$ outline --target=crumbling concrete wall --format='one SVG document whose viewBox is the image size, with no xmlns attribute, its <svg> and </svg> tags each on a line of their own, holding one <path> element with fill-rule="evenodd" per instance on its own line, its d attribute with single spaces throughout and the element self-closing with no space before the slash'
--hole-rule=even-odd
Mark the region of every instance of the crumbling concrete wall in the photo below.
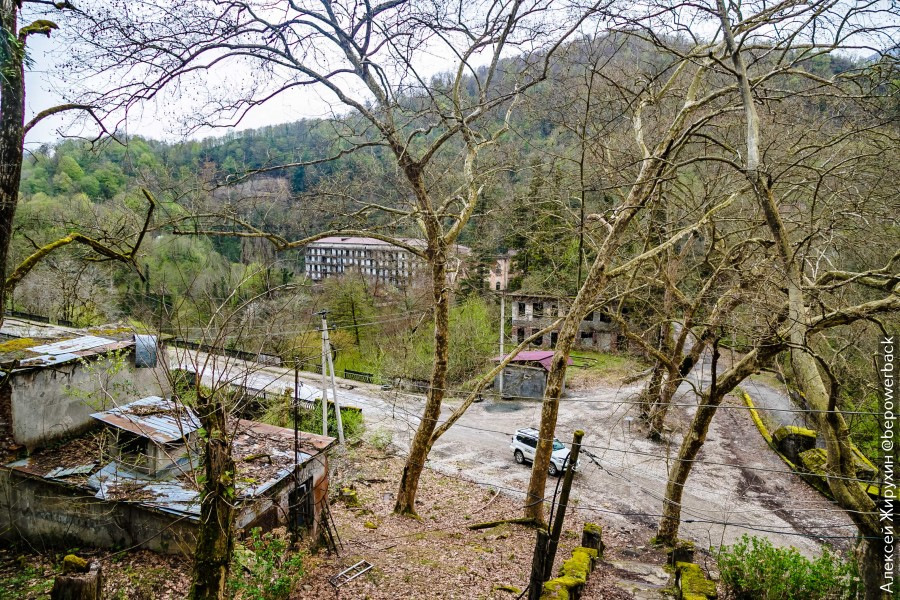
<svg viewBox="0 0 900 600">
<path fill-rule="evenodd" d="M 105 391 L 125 402 L 152 395 L 165 395 L 169 390 L 163 367 L 135 369 L 133 350 L 123 356 L 121 367 L 116 371 L 116 360 L 106 356 L 93 359 L 86 365 L 81 362 L 72 362 L 49 368 L 26 369 L 14 373 L 9 383 L 9 393 L 0 394 L 0 401 L 8 401 L 10 405 L 12 436 L 16 444 L 22 445 L 31 451 L 48 443 L 80 432 L 88 428 L 93 421 L 91 414 L 111 407 L 104 404 Z M 93 402 L 85 397 L 97 398 Z"/>
<path fill-rule="evenodd" d="M 328 501 L 329 477 L 327 455 L 321 454 L 301 467 L 297 478 L 290 476 L 283 479 L 260 497 L 243 501 L 235 521 L 235 528 L 246 533 L 258 526 L 264 531 L 283 526 L 291 527 L 291 501 L 290 494 L 298 480 L 301 485 L 311 479 L 312 485 L 313 522 L 308 534 L 314 540 L 321 534 L 321 523 L 323 508 Z"/>
<path fill-rule="evenodd" d="M 12 542 L 24 539 L 35 548 L 90 546 L 112 548 L 140 547 L 163 553 L 191 553 L 196 539 L 196 523 L 188 519 L 127 503 L 105 501 L 87 496 L 84 490 L 54 482 L 28 476 L 5 469 L 0 469 L 0 538 Z"/>
</svg>

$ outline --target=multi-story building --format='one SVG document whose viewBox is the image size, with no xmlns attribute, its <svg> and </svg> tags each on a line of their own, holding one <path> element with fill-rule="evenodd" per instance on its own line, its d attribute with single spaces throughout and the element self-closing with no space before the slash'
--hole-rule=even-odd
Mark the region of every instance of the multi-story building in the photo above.
<svg viewBox="0 0 900 600">
<path fill-rule="evenodd" d="M 381 240 L 365 237 L 334 237 L 323 238 L 306 246 L 305 251 L 305 273 L 312 281 L 319 282 L 328 277 L 357 272 L 367 277 L 399 287 L 407 285 L 422 269 L 424 264 L 421 259 L 408 251 Z M 467 247 L 457 245 L 448 270 L 451 283 L 456 281 L 461 273 L 465 256 L 470 253 Z M 400 238 L 406 244 L 416 247 L 425 247 L 424 239 Z"/>
<path fill-rule="evenodd" d="M 510 250 L 505 254 L 501 254 L 496 257 L 496 261 L 494 265 L 490 270 L 488 274 L 488 289 L 495 291 L 504 291 L 508 289 L 510 280 L 512 275 L 512 260 L 516 254 L 516 250 Z"/>
<path fill-rule="evenodd" d="M 511 304 L 512 329 L 513 341 L 517 344 L 551 324 L 554 320 L 565 315 L 569 306 L 569 299 L 552 296 L 513 294 L 505 296 Z M 575 343 L 576 348 L 605 351 L 615 351 L 619 345 L 619 330 L 609 317 L 598 311 L 589 313 L 580 324 Z M 559 332 L 555 330 L 548 335 L 543 335 L 532 342 L 533 347 L 555 348 Z"/>
</svg>

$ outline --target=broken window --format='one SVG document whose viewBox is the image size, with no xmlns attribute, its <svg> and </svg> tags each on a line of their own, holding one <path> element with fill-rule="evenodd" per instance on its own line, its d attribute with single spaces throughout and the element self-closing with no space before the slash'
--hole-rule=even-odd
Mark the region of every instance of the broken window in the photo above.
<svg viewBox="0 0 900 600">
<path fill-rule="evenodd" d="M 543 343 L 543 336 L 539 336 L 533 340 L 532 343 L 535 346 L 541 346 Z M 536 328 L 532 329 L 532 335 L 537 335 L 540 330 Z"/>
<path fill-rule="evenodd" d="M 524 318 L 524 316 L 526 312 L 526 303 L 524 302 L 518 302 L 518 312 L 519 318 Z"/>
<path fill-rule="evenodd" d="M 558 332 L 554 331 L 552 332 L 551 333 L 551 338 L 550 345 L 551 343 L 551 348 L 555 348 L 557 344 L 558 338 Z"/>
<path fill-rule="evenodd" d="M 589 322 L 593 321 L 594 317 L 594 312 L 592 311 L 586 315 L 584 319 L 585 322 Z"/>
<path fill-rule="evenodd" d="M 544 308 L 542 302 L 534 302 L 533 305 L 533 314 L 534 318 L 540 318 L 544 316 Z"/>
<path fill-rule="evenodd" d="M 524 341 L 525 337 L 525 332 L 523 328 L 517 328 L 516 332 L 517 336 L 517 343 L 521 344 Z"/>
</svg>

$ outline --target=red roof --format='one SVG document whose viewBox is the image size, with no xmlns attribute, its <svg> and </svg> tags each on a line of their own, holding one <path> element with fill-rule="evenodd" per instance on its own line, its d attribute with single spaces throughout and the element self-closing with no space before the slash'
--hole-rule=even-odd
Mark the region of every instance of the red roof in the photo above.
<svg viewBox="0 0 900 600">
<path fill-rule="evenodd" d="M 536 350 L 534 351 L 524 351 L 517 354 L 510 362 L 514 363 L 521 362 L 535 362 L 540 364 L 545 370 L 550 371 L 552 360 L 555 352 L 551 350 Z M 573 361 L 570 356 L 567 360 L 567 364 L 572 365 Z M 504 357 L 496 357 L 493 361 L 500 362 Z"/>
</svg>

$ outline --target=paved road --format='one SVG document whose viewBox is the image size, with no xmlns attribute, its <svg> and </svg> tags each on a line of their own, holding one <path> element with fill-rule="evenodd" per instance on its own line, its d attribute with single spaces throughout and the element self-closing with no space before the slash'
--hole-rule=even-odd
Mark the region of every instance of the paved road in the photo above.
<svg viewBox="0 0 900 600">
<path fill-rule="evenodd" d="M 808 553 L 816 550 L 822 540 L 840 546 L 856 531 L 844 513 L 787 470 L 783 462 L 767 448 L 740 402 L 734 401 L 731 408 L 722 408 L 711 426 L 707 441 L 684 492 L 682 534 L 707 547 L 732 542 L 745 533 L 764 535 L 781 545 L 793 545 Z M 673 407 L 672 420 L 676 427 L 667 443 L 649 442 L 637 426 L 635 399 L 641 385 L 600 384 L 588 389 L 572 389 L 561 402 L 557 436 L 567 442 L 575 429 L 584 428 L 587 457 L 572 489 L 576 509 L 585 511 L 620 535 L 642 544 L 652 535 L 662 504 L 668 468 L 677 452 L 682 427 L 689 421 L 692 410 L 686 406 Z M 523 497 L 531 470 L 514 463 L 509 445 L 511 433 L 519 427 L 539 425 L 540 402 L 486 401 L 475 405 L 436 443 L 429 457 L 429 468 L 499 489 L 513 496 Z M 398 451 L 407 452 L 424 400 L 421 395 L 395 391 L 383 391 L 377 386 L 339 379 L 339 401 L 361 407 L 369 431 L 388 430 Z M 226 381 L 276 393 L 293 387 L 293 371 L 178 349 L 169 356 L 170 364 L 180 364 L 202 374 L 206 386 Z M 710 363 L 706 360 L 699 365 L 692 378 L 676 395 L 675 402 L 683 406 L 694 402 L 692 386 L 707 385 Z M 320 395 L 321 377 L 301 372 L 301 399 Z M 449 400 L 441 415 L 445 419 L 458 401 Z M 547 497 L 552 497 L 556 480 L 548 480 Z"/>
</svg>

